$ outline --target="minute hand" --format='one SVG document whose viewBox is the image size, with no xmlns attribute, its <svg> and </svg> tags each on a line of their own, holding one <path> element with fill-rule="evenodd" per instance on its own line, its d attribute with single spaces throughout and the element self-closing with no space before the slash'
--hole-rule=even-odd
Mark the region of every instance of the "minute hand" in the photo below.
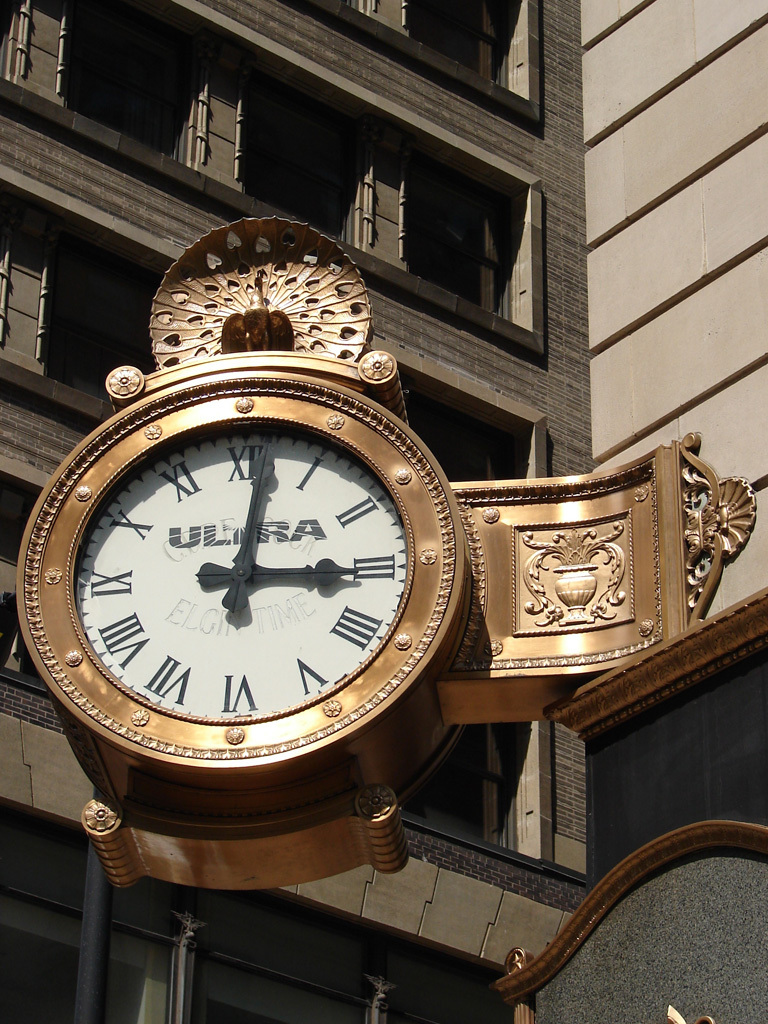
<svg viewBox="0 0 768 1024">
<path fill-rule="evenodd" d="M 233 613 L 245 608 L 248 602 L 247 583 L 252 573 L 252 560 L 254 556 L 253 543 L 256 528 L 263 482 L 271 476 L 273 469 L 268 450 L 269 446 L 265 445 L 262 451 L 257 473 L 252 482 L 252 492 L 245 526 L 241 544 L 233 563 L 232 582 L 222 600 L 223 607 Z"/>
</svg>

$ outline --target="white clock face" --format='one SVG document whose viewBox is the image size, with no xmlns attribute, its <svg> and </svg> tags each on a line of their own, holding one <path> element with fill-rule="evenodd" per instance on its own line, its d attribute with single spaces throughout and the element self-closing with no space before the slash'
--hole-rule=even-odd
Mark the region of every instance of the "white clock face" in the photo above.
<svg viewBox="0 0 768 1024">
<path fill-rule="evenodd" d="M 265 431 L 233 433 L 168 451 L 118 490 L 92 520 L 82 544 L 77 573 L 77 607 L 85 633 L 98 658 L 121 683 L 154 704 L 186 715 L 222 719 L 273 714 L 327 693 L 370 658 L 396 618 L 409 573 L 406 533 L 394 500 L 367 466 L 314 434 Z"/>
</svg>

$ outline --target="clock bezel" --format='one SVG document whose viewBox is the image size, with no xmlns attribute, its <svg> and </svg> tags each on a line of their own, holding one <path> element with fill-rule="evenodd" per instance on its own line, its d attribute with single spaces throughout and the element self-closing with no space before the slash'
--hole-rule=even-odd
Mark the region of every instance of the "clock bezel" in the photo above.
<svg viewBox="0 0 768 1024">
<path fill-rule="evenodd" d="M 379 468 L 329 430 L 323 431 L 273 417 L 241 415 L 237 420 L 223 421 L 216 430 L 200 424 L 175 433 L 169 438 L 158 439 L 154 446 L 138 455 L 134 462 L 114 479 L 90 502 L 92 506 L 83 517 L 77 534 L 73 541 L 74 555 L 71 562 L 70 592 L 74 600 L 75 623 L 84 652 L 111 683 L 142 704 L 151 712 L 160 710 L 166 715 L 190 722 L 231 727 L 265 722 L 294 714 L 303 708 L 337 698 L 379 654 L 384 644 L 388 643 L 396 630 L 409 596 L 413 580 L 413 531 L 406 506 Z M 181 452 L 201 438 L 206 440 L 238 434 L 256 434 L 269 431 L 282 436 L 298 436 L 340 451 L 352 461 L 359 461 L 380 484 L 390 497 L 399 517 L 407 550 L 406 574 L 397 609 L 381 640 L 352 670 L 323 692 L 272 712 L 258 715 L 213 715 L 193 714 L 157 703 L 120 679 L 104 665 L 92 645 L 78 610 L 79 569 L 91 528 L 115 498 L 143 469 L 144 462 L 154 453 L 153 462 L 162 461 L 166 453 Z"/>
<path fill-rule="evenodd" d="M 251 353 L 248 370 L 241 360 L 191 381 L 171 370 L 156 373 L 152 393 L 110 420 L 77 448 L 42 495 L 24 540 L 25 559 L 21 568 L 29 645 L 42 674 L 67 710 L 119 746 L 140 747 L 149 757 L 209 764 L 284 759 L 302 750 L 324 748 L 341 735 L 368 729 L 396 700 L 426 678 L 433 679 L 455 648 L 466 611 L 469 556 L 449 483 L 415 436 L 380 406 L 340 384 L 320 383 L 308 373 L 259 370 Z M 278 428 L 283 423 L 289 431 L 309 431 L 366 464 L 393 498 L 405 528 L 408 546 L 408 577 L 399 608 L 383 641 L 359 667 L 329 693 L 268 716 L 219 719 L 195 718 L 156 705 L 119 683 L 101 663 L 87 641 L 77 615 L 75 570 L 84 533 L 116 488 L 135 471 L 143 458 L 167 445 L 179 447 L 206 431 L 219 433 Z M 411 645 L 399 650 L 395 635 L 410 636 Z M 435 551 L 432 562 L 419 555 Z M 60 583 L 50 580 L 59 571 Z"/>
</svg>

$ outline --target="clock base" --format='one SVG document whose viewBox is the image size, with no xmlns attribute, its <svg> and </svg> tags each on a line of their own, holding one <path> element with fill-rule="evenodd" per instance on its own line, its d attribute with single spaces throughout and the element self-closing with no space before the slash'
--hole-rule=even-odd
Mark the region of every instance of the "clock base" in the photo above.
<svg viewBox="0 0 768 1024">
<path fill-rule="evenodd" d="M 384 785 L 371 785 L 318 806 L 311 825 L 291 829 L 285 819 L 225 827 L 220 824 L 180 826 L 174 835 L 154 821 L 141 827 L 123 818 L 107 804 L 92 799 L 83 810 L 82 822 L 111 884 L 127 888 L 145 876 L 199 888 L 268 889 L 317 880 L 369 863 L 379 872 L 396 873 L 407 864 L 408 852 L 399 807 L 394 792 Z"/>
</svg>

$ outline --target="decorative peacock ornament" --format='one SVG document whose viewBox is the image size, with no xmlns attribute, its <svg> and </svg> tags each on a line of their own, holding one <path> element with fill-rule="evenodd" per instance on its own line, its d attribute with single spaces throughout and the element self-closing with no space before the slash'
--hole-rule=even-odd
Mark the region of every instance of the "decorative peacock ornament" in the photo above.
<svg viewBox="0 0 768 1024">
<path fill-rule="evenodd" d="M 304 224 L 273 218 L 247 219 L 213 230 L 188 249 L 166 274 L 153 302 L 150 328 L 156 365 L 162 369 L 222 352 L 283 350 L 313 353 L 356 362 L 367 350 L 371 327 L 370 303 L 358 270 L 337 243 Z"/>
</svg>

